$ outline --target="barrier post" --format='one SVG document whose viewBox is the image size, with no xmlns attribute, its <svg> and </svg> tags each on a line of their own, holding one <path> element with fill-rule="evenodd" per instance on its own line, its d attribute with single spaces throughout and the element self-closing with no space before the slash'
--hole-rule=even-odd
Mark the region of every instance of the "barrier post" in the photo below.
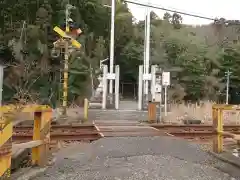
<svg viewBox="0 0 240 180">
<path fill-rule="evenodd" d="M 148 105 L 148 118 L 149 122 L 156 122 L 156 103 L 153 102 L 149 102 Z"/>
<path fill-rule="evenodd" d="M 87 98 L 85 98 L 84 101 L 84 121 L 87 121 L 88 119 L 88 115 L 89 103 Z"/>
<path fill-rule="evenodd" d="M 219 107 L 213 107 L 212 112 L 213 110 L 212 114 L 213 118 L 213 128 L 216 130 L 217 134 L 214 138 L 213 141 L 213 152 L 218 153 L 224 152 L 223 151 L 223 134 L 222 136 L 223 130 L 223 109 Z"/>
<path fill-rule="evenodd" d="M 11 160 L 12 142 L 13 124 L 11 121 L 6 121 L 8 120 L 1 116 L 0 123 L 0 179 L 10 179 L 11 171 Z"/>
<path fill-rule="evenodd" d="M 40 140 L 44 143 L 36 147 L 32 148 L 32 163 L 33 165 L 44 166 L 47 162 L 48 158 L 47 160 L 49 150 L 50 138 L 50 130 L 51 124 L 52 110 L 49 108 L 37 108 L 34 113 L 34 120 L 33 139 L 34 141 L 39 140 Z"/>
</svg>

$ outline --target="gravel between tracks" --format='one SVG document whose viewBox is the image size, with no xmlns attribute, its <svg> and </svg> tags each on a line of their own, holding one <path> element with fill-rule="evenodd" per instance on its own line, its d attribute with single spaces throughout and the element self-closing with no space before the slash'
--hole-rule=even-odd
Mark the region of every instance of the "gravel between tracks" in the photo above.
<svg viewBox="0 0 240 180">
<path fill-rule="evenodd" d="M 183 140 L 169 137 L 145 137 L 117 138 L 104 138 L 94 142 L 92 144 L 76 145 L 76 144 L 59 152 L 55 165 L 51 167 L 43 174 L 33 179 L 38 180 L 232 180 L 236 179 L 225 173 L 222 170 L 226 171 L 230 168 L 233 172 L 233 168 L 215 159 L 206 152 L 203 151 L 200 146 Z M 233 173 L 235 177 L 239 175 L 237 170 Z"/>
</svg>

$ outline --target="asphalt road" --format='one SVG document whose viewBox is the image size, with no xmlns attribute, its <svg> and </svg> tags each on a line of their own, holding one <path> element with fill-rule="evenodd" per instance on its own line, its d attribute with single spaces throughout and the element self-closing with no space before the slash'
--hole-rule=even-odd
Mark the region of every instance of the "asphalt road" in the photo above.
<svg viewBox="0 0 240 180">
<path fill-rule="evenodd" d="M 90 144 L 84 145 L 73 145 L 63 150 L 58 153 L 56 162 L 54 166 L 48 168 L 45 173 L 34 179 L 35 180 L 229 180 L 240 179 L 240 170 L 225 163 L 221 162 L 214 158 L 206 152 L 198 145 L 190 143 L 181 139 L 177 139 L 169 137 L 135 137 L 127 138 L 104 138 Z"/>
</svg>

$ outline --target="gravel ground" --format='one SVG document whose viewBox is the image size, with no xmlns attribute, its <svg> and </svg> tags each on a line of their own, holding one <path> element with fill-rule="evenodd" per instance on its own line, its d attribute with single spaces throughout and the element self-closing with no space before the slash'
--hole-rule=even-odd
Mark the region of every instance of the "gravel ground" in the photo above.
<svg viewBox="0 0 240 180">
<path fill-rule="evenodd" d="M 71 146 L 58 153 L 55 165 L 51 167 L 42 175 L 33 180 L 233 180 L 238 179 L 237 176 L 240 175 L 239 169 L 235 169 L 215 159 L 210 155 L 202 150 L 200 146 L 183 140 L 169 137 L 136 137 L 124 138 L 104 138 L 90 144 L 76 145 Z M 234 178 L 225 172 L 230 172 L 236 177 Z"/>
</svg>

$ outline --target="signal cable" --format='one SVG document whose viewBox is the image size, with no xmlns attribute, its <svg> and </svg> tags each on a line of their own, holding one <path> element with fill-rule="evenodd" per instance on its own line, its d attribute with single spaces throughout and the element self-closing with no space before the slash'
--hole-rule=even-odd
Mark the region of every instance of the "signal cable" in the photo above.
<svg viewBox="0 0 240 180">
<path fill-rule="evenodd" d="M 210 17 L 204 16 L 199 15 L 185 12 L 171 9 L 158 6 L 159 5 L 150 4 L 152 3 L 147 4 L 133 1 L 129 0 L 125 0 L 123 1 L 128 3 L 137 5 L 145 7 L 150 7 L 150 8 L 162 10 L 170 12 L 184 15 L 198 18 L 203 19 L 204 19 L 216 22 L 222 22 L 227 23 L 230 21 L 224 20 L 226 21 L 218 20 L 220 19 Z M 235 22 L 234 24 L 238 24 L 239 25 L 240 23 L 239 22 Z"/>
</svg>

